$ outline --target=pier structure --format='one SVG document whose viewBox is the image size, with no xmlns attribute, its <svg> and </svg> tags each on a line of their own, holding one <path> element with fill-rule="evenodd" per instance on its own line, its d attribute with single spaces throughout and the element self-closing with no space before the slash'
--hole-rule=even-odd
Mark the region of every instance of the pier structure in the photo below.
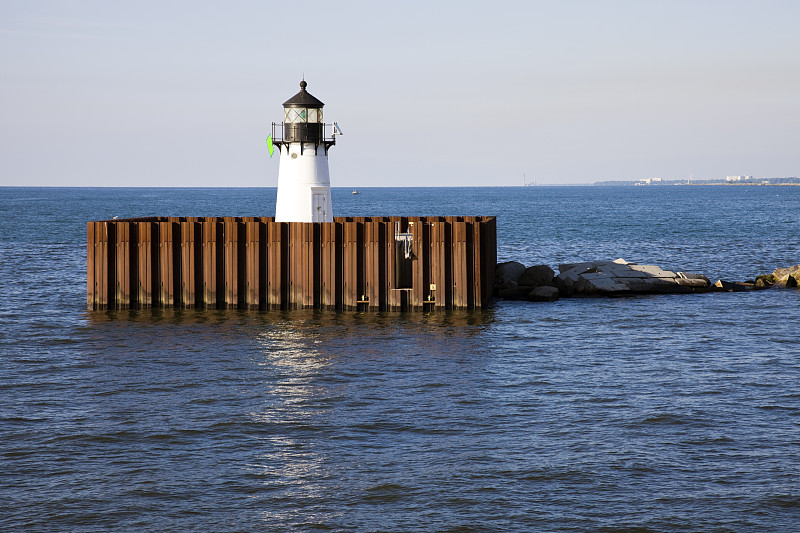
<svg viewBox="0 0 800 533">
<path fill-rule="evenodd" d="M 373 311 L 463 309 L 483 309 L 491 302 L 497 254 L 495 217 L 341 217 L 329 222 L 276 222 L 273 217 L 155 217 L 87 222 L 87 307 L 93 310 L 162 307 L 232 309 L 296 309 L 305 308 Z"/>
</svg>

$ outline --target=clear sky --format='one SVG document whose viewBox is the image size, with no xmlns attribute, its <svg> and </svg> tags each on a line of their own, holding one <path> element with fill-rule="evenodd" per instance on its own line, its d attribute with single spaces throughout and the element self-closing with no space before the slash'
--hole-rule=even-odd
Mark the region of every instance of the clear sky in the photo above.
<svg viewBox="0 0 800 533">
<path fill-rule="evenodd" d="M 0 0 L 0 185 L 133 186 L 277 186 L 278 157 L 269 158 L 264 139 L 272 121 L 282 121 L 282 102 L 296 93 L 303 74 L 310 92 L 325 103 L 325 121 L 336 120 L 345 133 L 329 154 L 332 186 L 392 186 L 519 185 L 524 174 L 544 184 L 572 184 L 614 179 L 665 178 L 723 178 L 728 175 L 800 176 L 800 1 L 738 0 L 447 1 L 355 2 L 345 0 L 282 2 Z"/>
</svg>

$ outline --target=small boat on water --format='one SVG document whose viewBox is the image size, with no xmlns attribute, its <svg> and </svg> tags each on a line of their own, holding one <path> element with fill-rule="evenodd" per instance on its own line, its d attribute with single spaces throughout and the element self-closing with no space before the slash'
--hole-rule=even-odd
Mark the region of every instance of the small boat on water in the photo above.
<svg viewBox="0 0 800 533">
<path fill-rule="evenodd" d="M 355 188 L 352 192 L 353 195 L 355 195 L 359 194 L 359 191 L 356 189 Z"/>
</svg>

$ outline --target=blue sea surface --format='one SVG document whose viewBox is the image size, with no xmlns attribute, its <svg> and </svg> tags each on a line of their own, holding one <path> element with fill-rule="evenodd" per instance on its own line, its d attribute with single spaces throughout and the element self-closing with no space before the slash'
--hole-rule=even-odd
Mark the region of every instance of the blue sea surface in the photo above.
<svg viewBox="0 0 800 533">
<path fill-rule="evenodd" d="M 476 312 L 388 313 L 158 309 L 121 311 L 86 311 L 86 221 L 145 216 L 273 216 L 276 189 L 0 188 L 0 531 L 424 531 L 783 532 L 800 530 L 800 290 L 561 300 L 555 303 L 497 302 L 492 308 Z M 800 187 L 736 186 L 678 187 L 378 188 L 333 190 L 335 216 L 497 215 L 499 260 L 517 260 L 529 265 L 618 258 L 740 282 L 800 262 Z"/>
</svg>

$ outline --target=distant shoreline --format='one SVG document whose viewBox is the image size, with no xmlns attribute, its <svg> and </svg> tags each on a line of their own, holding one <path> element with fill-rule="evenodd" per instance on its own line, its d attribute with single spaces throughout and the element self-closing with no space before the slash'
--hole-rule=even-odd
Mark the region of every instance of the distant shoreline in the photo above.
<svg viewBox="0 0 800 533">
<path fill-rule="evenodd" d="M 641 182 L 594 182 L 594 186 L 652 187 L 687 186 L 800 186 L 800 181 L 796 182 L 766 182 L 743 182 L 680 182 L 670 181 L 668 182 L 645 183 Z"/>
</svg>

